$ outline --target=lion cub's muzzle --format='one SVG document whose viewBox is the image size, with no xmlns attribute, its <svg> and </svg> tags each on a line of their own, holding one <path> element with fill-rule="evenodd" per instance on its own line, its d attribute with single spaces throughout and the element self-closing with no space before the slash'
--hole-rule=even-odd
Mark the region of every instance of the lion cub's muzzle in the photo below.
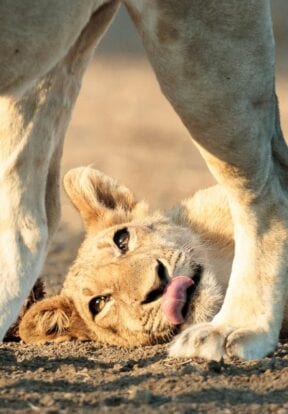
<svg viewBox="0 0 288 414">
<path fill-rule="evenodd" d="M 145 298 L 141 303 L 143 305 L 151 303 L 162 297 L 162 309 L 165 316 L 169 323 L 173 325 L 180 325 L 184 322 L 189 310 L 194 294 L 196 291 L 201 279 L 203 271 L 203 267 L 200 264 L 192 266 L 191 275 L 175 276 L 171 279 L 168 274 L 168 271 L 164 264 L 159 260 L 157 260 L 156 272 L 159 281 L 159 285 L 148 292 Z"/>
</svg>

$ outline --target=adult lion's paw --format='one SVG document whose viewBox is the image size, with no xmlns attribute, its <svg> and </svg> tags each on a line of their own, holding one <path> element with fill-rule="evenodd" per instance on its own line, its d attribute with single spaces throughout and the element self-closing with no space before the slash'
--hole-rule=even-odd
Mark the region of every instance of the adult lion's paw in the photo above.
<svg viewBox="0 0 288 414">
<path fill-rule="evenodd" d="M 274 336 L 262 330 L 255 331 L 251 329 L 240 328 L 235 330 L 230 334 L 228 335 L 225 348 L 226 354 L 230 357 L 235 356 L 242 359 L 250 360 L 262 358 L 274 351 L 276 347 L 275 344 Z"/>
<path fill-rule="evenodd" d="M 173 341 L 168 354 L 173 357 L 199 357 L 208 360 L 214 360 L 218 361 L 225 356 L 242 358 L 243 359 L 256 359 L 264 357 L 275 349 L 275 342 L 270 335 L 262 330 L 255 331 L 247 329 L 237 329 L 225 326 L 217 326 L 212 323 L 205 323 L 190 327 L 185 330 Z"/>
<path fill-rule="evenodd" d="M 219 361 L 225 353 L 225 341 L 227 336 L 230 331 L 225 330 L 225 332 L 209 323 L 202 323 L 204 324 L 195 325 L 188 328 L 175 338 L 169 350 L 169 355 L 173 357 L 200 357 L 209 360 L 214 360 Z"/>
</svg>

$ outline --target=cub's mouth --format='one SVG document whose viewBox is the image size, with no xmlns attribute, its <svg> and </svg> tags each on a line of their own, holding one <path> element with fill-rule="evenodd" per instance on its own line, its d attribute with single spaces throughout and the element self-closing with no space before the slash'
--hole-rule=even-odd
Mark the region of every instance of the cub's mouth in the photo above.
<svg viewBox="0 0 288 414">
<path fill-rule="evenodd" d="M 162 298 L 162 310 L 168 321 L 173 325 L 180 325 L 184 323 L 189 311 L 191 303 L 199 285 L 203 272 L 203 268 L 200 264 L 194 265 L 190 276 L 175 276 L 171 279 L 169 276 L 166 268 L 160 260 L 158 260 L 156 269 L 160 282 L 156 289 L 154 289 L 149 292 L 141 303 L 143 305 L 151 303 L 161 298 Z"/>
<path fill-rule="evenodd" d="M 193 275 L 193 281 L 194 283 L 187 289 L 186 294 L 187 294 L 186 301 L 182 309 L 182 315 L 184 319 L 186 319 L 193 298 L 198 288 L 203 272 L 203 268 L 202 266 L 198 264 L 195 269 L 195 273 Z"/>
<path fill-rule="evenodd" d="M 195 294 L 199 285 L 202 275 L 203 271 L 203 267 L 200 265 L 196 265 L 193 270 L 193 274 L 191 277 L 187 276 L 176 276 L 172 278 L 169 284 L 166 288 L 163 294 L 162 303 L 162 309 L 168 321 L 173 325 L 180 325 L 184 323 L 188 313 L 193 297 Z"/>
</svg>

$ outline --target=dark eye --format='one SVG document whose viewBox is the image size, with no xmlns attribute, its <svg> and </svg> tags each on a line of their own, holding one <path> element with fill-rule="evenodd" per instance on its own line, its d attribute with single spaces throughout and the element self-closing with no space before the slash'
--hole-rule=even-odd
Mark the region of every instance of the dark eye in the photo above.
<svg viewBox="0 0 288 414">
<path fill-rule="evenodd" d="M 130 236 L 129 232 L 127 228 L 123 228 L 115 232 L 113 239 L 114 242 L 118 248 L 122 253 L 126 253 L 128 251 L 128 247 Z"/>
<path fill-rule="evenodd" d="M 111 296 L 109 295 L 104 296 L 104 295 L 102 296 L 97 296 L 90 300 L 89 305 L 89 310 L 90 312 L 93 316 L 94 317 L 101 312 L 104 308 L 106 304 L 111 298 Z"/>
</svg>

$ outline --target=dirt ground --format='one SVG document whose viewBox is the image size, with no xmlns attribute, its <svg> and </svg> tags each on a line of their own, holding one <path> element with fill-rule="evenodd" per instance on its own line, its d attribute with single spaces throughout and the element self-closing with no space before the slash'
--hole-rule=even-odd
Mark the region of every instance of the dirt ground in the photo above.
<svg viewBox="0 0 288 414">
<path fill-rule="evenodd" d="M 165 345 L 128 350 L 88 343 L 74 343 L 36 347 L 15 343 L 0 345 L 0 413 L 87 413 L 91 412 L 140 413 L 156 412 L 175 413 L 199 413 L 203 412 L 220 413 L 288 413 L 288 344 L 282 344 L 276 353 L 260 361 L 249 362 L 231 361 L 220 364 L 193 360 L 175 360 L 167 358 L 167 349 Z M 86 73 L 81 94 L 77 103 L 66 140 L 63 162 L 63 173 L 75 166 L 92 164 L 97 168 L 121 180 L 141 198 L 145 198 L 155 207 L 169 207 L 181 199 L 189 196 L 196 190 L 214 183 L 184 127 L 162 96 L 149 66 L 144 58 L 111 57 L 100 55 Z M 58 292 L 66 272 L 74 257 L 83 236 L 80 220 L 66 197 L 62 193 L 62 224 L 51 247 L 43 273 L 49 295 Z M 283 128 L 288 137 L 288 103 L 287 62 L 281 60 L 278 66 L 278 76 L 277 87 L 280 100 Z"/>
</svg>

